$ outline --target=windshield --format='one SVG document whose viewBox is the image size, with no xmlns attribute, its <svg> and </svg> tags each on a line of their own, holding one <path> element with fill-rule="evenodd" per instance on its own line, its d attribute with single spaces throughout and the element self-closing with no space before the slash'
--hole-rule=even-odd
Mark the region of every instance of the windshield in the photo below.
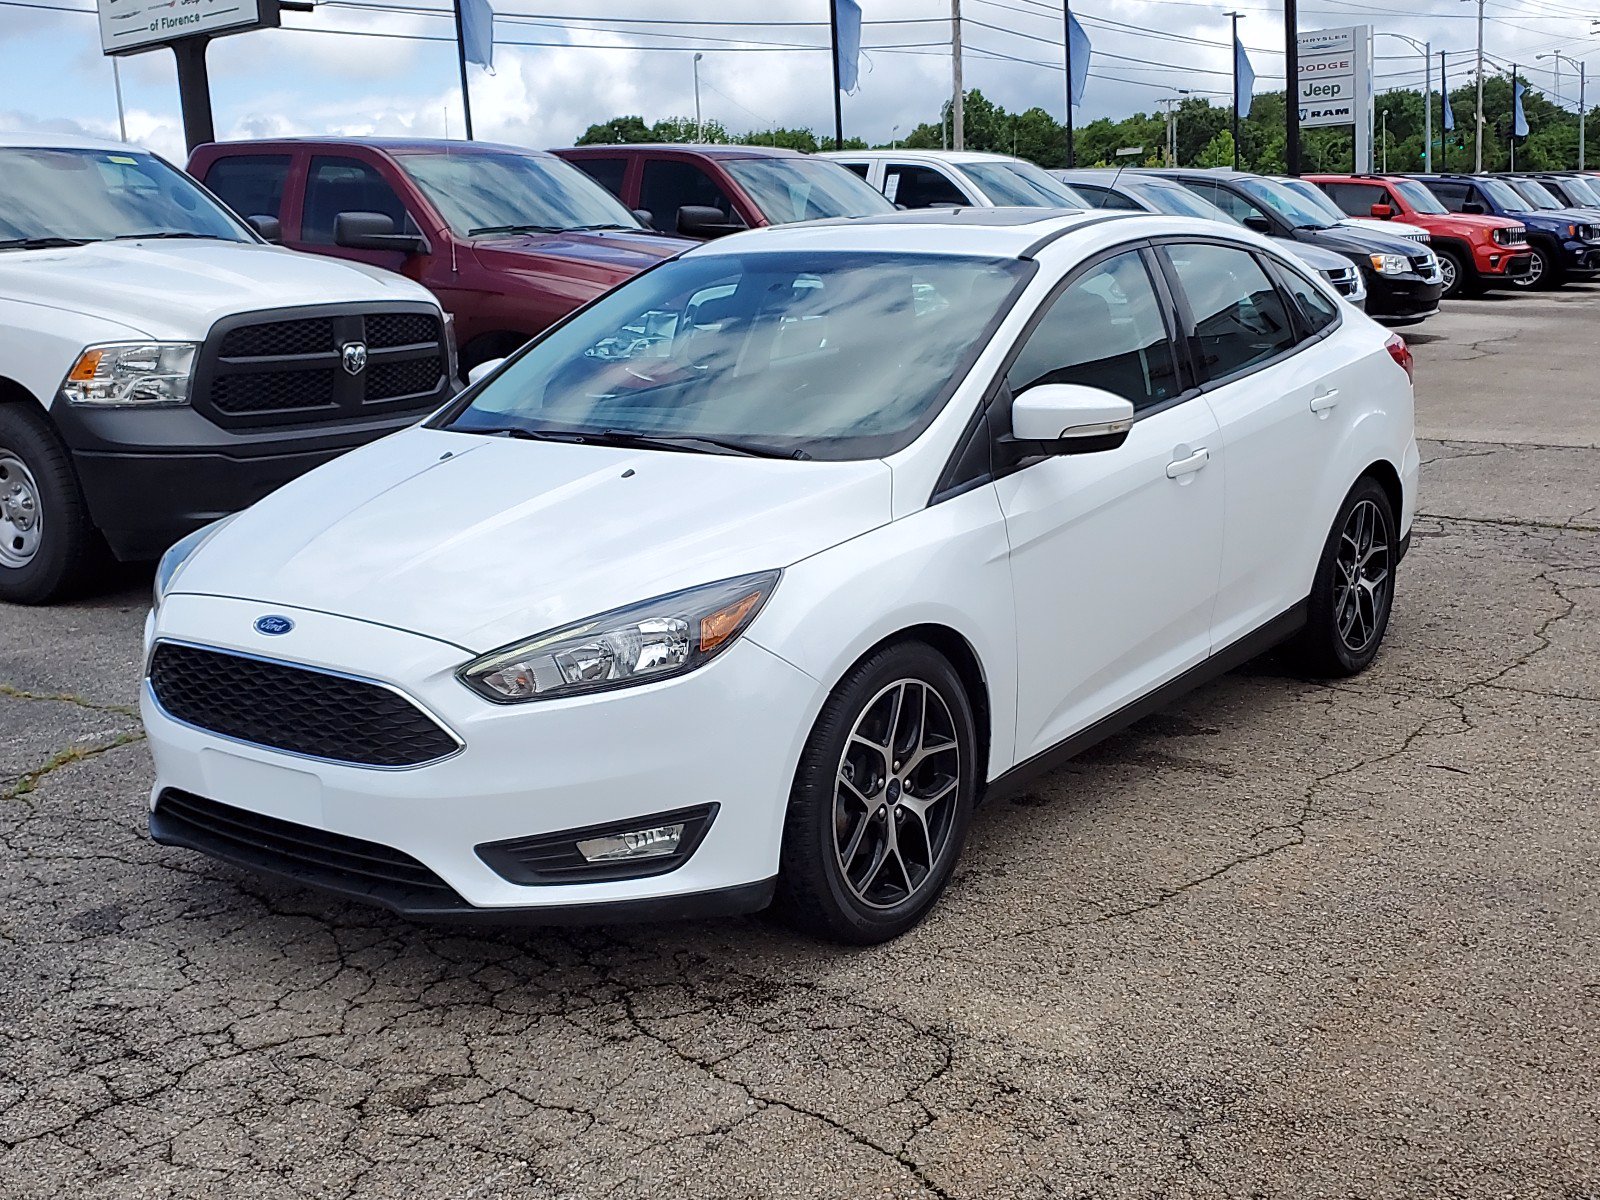
<svg viewBox="0 0 1600 1200">
<path fill-rule="evenodd" d="M 1580 177 L 1570 177 L 1562 180 L 1562 187 L 1577 201 L 1584 207 L 1600 205 L 1600 189 L 1595 188 L 1593 180 Z"/>
<path fill-rule="evenodd" d="M 1513 212 L 1525 212 L 1532 211 L 1532 206 L 1515 190 L 1500 180 L 1484 177 L 1478 177 L 1473 181 L 1494 203 L 1500 209 Z"/>
<path fill-rule="evenodd" d="M 1434 215 L 1447 215 L 1449 210 L 1445 208 L 1425 185 L 1409 180 L 1392 181 L 1387 185 L 1391 191 L 1402 197 L 1412 209 L 1421 214 Z"/>
<path fill-rule="evenodd" d="M 637 219 L 612 195 L 577 168 L 552 156 L 477 149 L 461 153 L 408 153 L 397 156 L 455 233 L 467 236 L 521 230 L 566 230 L 590 228 L 642 229 Z"/>
<path fill-rule="evenodd" d="M 727 159 L 722 164 L 749 195 L 771 224 L 852 216 L 861 216 L 895 211 L 895 207 L 881 193 L 845 167 L 829 161 L 784 158 L 764 159 Z"/>
<path fill-rule="evenodd" d="M 1001 161 L 997 162 L 968 162 L 955 164 L 978 184 L 996 206 L 1007 206 L 1090 209 L 1096 207 L 1069 186 L 1052 177 L 1042 168 L 1030 163 Z"/>
<path fill-rule="evenodd" d="M 1322 214 L 1328 223 L 1337 224 L 1348 219 L 1348 215 L 1338 208 L 1326 194 L 1314 184 L 1300 179 L 1281 179 L 1273 181 L 1281 187 L 1288 190 L 1314 210 Z"/>
<path fill-rule="evenodd" d="M 1509 182 L 1516 191 L 1537 209 L 1544 210 L 1555 210 L 1565 206 L 1541 184 L 1534 180 L 1518 179 Z"/>
<path fill-rule="evenodd" d="M 29 242 L 86 242 L 145 236 L 191 237 L 243 242 L 254 240 L 232 216 L 187 176 L 154 156 L 138 151 L 0 147 L 0 248 L 25 248 Z"/>
<path fill-rule="evenodd" d="M 1157 211 L 1170 215 L 1187 216 L 1233 224 L 1237 224 L 1225 211 L 1183 186 L 1151 180 L 1142 180 L 1128 185 L 1130 189 L 1153 205 Z"/>
<path fill-rule="evenodd" d="M 779 456 L 840 460 L 879 457 L 905 447 L 934 419 L 1035 267 L 1030 263 L 959 256 L 815 251 L 758 253 L 688 255 L 639 275 L 536 342 L 458 412 L 443 419 L 448 429 L 530 435 L 700 439 Z"/>
<path fill-rule="evenodd" d="M 1256 202 L 1270 209 L 1293 227 L 1325 228 L 1338 223 L 1318 206 L 1314 206 L 1295 192 L 1275 181 L 1262 179 L 1243 179 L 1236 182 L 1239 189 Z M 1343 214 L 1339 212 L 1339 219 L 1343 220 Z"/>
</svg>

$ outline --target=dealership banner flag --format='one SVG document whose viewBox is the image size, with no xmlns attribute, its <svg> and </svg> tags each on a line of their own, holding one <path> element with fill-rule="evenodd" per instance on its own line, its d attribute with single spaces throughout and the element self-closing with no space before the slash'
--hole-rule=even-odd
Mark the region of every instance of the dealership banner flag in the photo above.
<svg viewBox="0 0 1600 1200">
<path fill-rule="evenodd" d="M 1083 102 L 1092 52 L 1092 43 L 1075 16 L 1068 13 L 1069 27 L 1070 53 L 1072 65 L 1071 98 L 1073 104 L 1078 105 Z"/>
<path fill-rule="evenodd" d="M 494 11 L 488 0 L 459 0 L 463 49 L 466 61 L 476 63 L 486 68 L 492 69 L 494 34 L 493 29 Z"/>
<path fill-rule="evenodd" d="M 1445 55 L 1441 51 L 1441 91 L 1443 103 L 1443 127 L 1446 132 L 1453 131 L 1457 128 L 1449 93 Z"/>
<path fill-rule="evenodd" d="M 858 0 L 834 0 L 837 26 L 837 40 L 836 49 L 840 90 L 852 93 L 857 86 L 860 50 L 862 13 Z"/>
<path fill-rule="evenodd" d="M 1516 81 L 1514 91 L 1514 135 L 1518 137 L 1526 137 L 1529 133 L 1529 127 L 1525 117 L 1523 102 L 1523 97 L 1526 87 L 1522 82 Z"/>
<path fill-rule="evenodd" d="M 1236 36 L 1235 41 L 1235 65 L 1236 85 L 1235 106 L 1240 117 L 1248 117 L 1251 108 L 1253 87 L 1255 77 L 1252 67 L 1242 44 Z"/>
</svg>

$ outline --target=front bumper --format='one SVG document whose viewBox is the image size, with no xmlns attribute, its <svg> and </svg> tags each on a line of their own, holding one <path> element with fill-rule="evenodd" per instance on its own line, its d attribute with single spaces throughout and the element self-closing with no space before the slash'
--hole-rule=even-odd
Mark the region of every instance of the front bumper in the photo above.
<svg viewBox="0 0 1600 1200">
<path fill-rule="evenodd" d="M 173 542 L 206 524 L 250 506 L 284 484 L 354 448 L 414 424 L 438 407 L 438 400 L 377 419 L 350 420 L 307 427 L 275 427 L 250 431 L 224 430 L 191 408 L 97 409 L 74 406 L 59 396 L 50 413 L 71 454 L 92 520 L 119 559 L 130 561 L 156 559 Z"/>
<path fill-rule="evenodd" d="M 1527 274 L 1532 262 L 1531 249 L 1525 246 L 1519 248 L 1503 247 L 1497 244 L 1486 247 L 1474 245 L 1473 267 L 1479 283 L 1488 286 L 1508 283 Z"/>
<path fill-rule="evenodd" d="M 1600 272 L 1600 246 L 1582 241 L 1567 239 L 1562 244 L 1562 265 L 1567 274 L 1579 276 L 1591 276 Z"/>
<path fill-rule="evenodd" d="M 1390 324 L 1413 324 L 1437 313 L 1444 286 L 1438 279 L 1429 280 L 1417 274 L 1385 275 L 1375 271 L 1363 271 L 1368 290 L 1367 314 L 1376 319 Z"/>
<path fill-rule="evenodd" d="M 754 910 L 770 899 L 790 787 L 803 740 L 823 699 L 819 683 L 745 638 L 703 669 L 673 680 L 577 699 L 512 706 L 490 705 L 457 681 L 454 673 L 472 654 L 426 637 L 326 614 L 272 606 L 295 621 L 293 633 L 273 640 L 252 631 L 261 603 L 177 594 L 168 597 L 149 629 L 151 640 L 169 638 L 373 679 L 399 689 L 461 739 L 460 752 L 421 767 L 384 770 L 310 759 L 231 740 L 170 717 L 146 684 L 140 705 L 156 767 L 150 832 L 155 839 L 421 918 L 514 919 L 531 923 L 652 919 Z M 591 882 L 518 885 L 496 871 L 478 850 L 486 844 L 618 822 L 711 803 L 717 813 L 689 858 L 668 873 Z M 180 818 L 162 799 L 187 795 L 252 814 L 250 837 L 217 837 Z M 375 860 L 412 860 L 429 878 L 418 888 L 404 863 L 384 868 L 401 886 L 387 887 L 368 870 L 347 870 L 349 853 Z"/>
</svg>

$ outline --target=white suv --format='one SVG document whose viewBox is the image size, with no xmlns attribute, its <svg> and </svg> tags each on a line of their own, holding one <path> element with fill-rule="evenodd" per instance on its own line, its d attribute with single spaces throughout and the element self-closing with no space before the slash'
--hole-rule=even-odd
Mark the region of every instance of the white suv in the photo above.
<svg viewBox="0 0 1600 1200">
<path fill-rule="evenodd" d="M 837 152 L 819 155 L 836 161 L 860 175 L 901 208 L 968 207 L 1093 208 L 1093 204 L 1039 166 L 1020 158 L 980 152 L 895 149 Z"/>
<path fill-rule="evenodd" d="M 449 331 L 439 305 L 423 287 L 395 273 L 274 248 L 182 172 L 145 151 L 122 143 L 47 135 L 0 134 L 0 600 L 42 603 L 89 583 L 108 552 L 122 559 L 155 559 L 176 540 L 352 447 L 414 422 L 450 398 L 453 375 Z"/>
<path fill-rule="evenodd" d="M 713 241 L 626 283 L 533 342 L 427 423 L 355 452 L 171 550 L 157 572 L 142 709 L 156 768 L 150 824 L 155 839 L 419 916 L 500 916 L 536 922 L 740 912 L 777 902 L 805 928 L 859 943 L 894 937 L 923 917 L 949 879 L 979 797 L 1014 787 L 1205 679 L 1287 639 L 1309 672 L 1353 675 L 1379 653 L 1415 506 L 1418 471 L 1408 350 L 1264 237 L 1192 218 L 1004 210 L 910 213 L 774 228 Z"/>
</svg>

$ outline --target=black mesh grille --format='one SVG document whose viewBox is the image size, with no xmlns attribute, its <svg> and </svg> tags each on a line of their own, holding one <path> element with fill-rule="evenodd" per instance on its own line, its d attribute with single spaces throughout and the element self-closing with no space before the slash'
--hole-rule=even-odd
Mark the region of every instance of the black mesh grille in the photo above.
<svg viewBox="0 0 1600 1200">
<path fill-rule="evenodd" d="M 211 403 L 222 413 L 232 415 L 324 408 L 333 405 L 333 372 L 328 370 L 301 371 L 226 375 L 216 378 L 210 393 Z"/>
<path fill-rule="evenodd" d="M 374 401 L 432 392 L 437 388 L 443 369 L 443 357 L 435 355 L 425 358 L 389 362 L 370 361 L 365 373 L 365 401 Z"/>
<path fill-rule="evenodd" d="M 228 737 L 308 756 L 375 767 L 415 766 L 445 757 L 458 747 L 454 739 L 405 698 L 381 686 L 304 668 L 164 642 L 157 647 L 150 668 L 150 684 L 161 706 L 174 718 Z"/>
<path fill-rule="evenodd" d="M 336 349 L 333 322 L 325 317 L 241 326 L 230 331 L 223 338 L 219 352 L 224 357 L 257 357 L 328 352 Z"/>
<path fill-rule="evenodd" d="M 232 862 L 294 878 L 305 883 L 386 902 L 396 907 L 440 909 L 467 908 L 466 902 L 429 868 L 407 854 L 384 845 L 252 812 L 176 789 L 162 791 L 151 819 L 152 831 L 159 841 L 184 845 Z"/>
<path fill-rule="evenodd" d="M 437 319 L 423 314 L 392 313 L 371 315 L 366 318 L 366 341 L 369 348 L 380 348 L 427 343 L 436 344 L 442 340 Z"/>
</svg>

